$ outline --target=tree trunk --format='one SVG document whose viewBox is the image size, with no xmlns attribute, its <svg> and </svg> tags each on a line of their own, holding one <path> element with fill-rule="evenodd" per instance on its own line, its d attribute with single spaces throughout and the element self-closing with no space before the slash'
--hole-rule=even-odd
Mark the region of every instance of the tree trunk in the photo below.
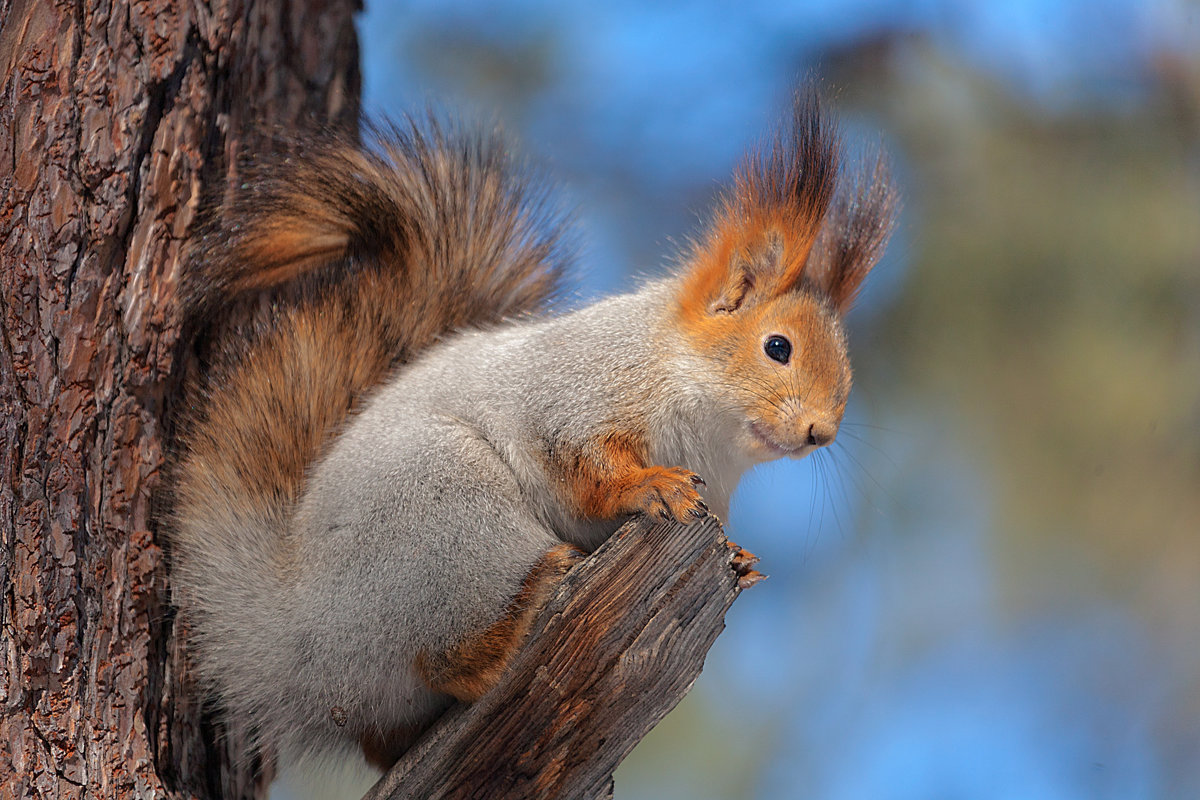
<svg viewBox="0 0 1200 800">
<path fill-rule="evenodd" d="M 178 304 L 180 249 L 204 185 L 218 189 L 233 176 L 238 154 L 259 151 L 276 132 L 357 123 L 357 47 L 352 21 L 357 0 L 57 0 L 0 0 L 0 441 L 0 643 L 0 798 L 261 797 L 271 776 L 268 766 L 245 761 L 239 742 L 216 737 L 192 683 L 171 608 L 164 555 L 156 528 L 176 398 L 193 356 L 181 340 Z M 542 617 L 517 666 L 495 693 L 443 723 L 379 785 L 375 796 L 502 796 L 514 786 L 531 796 L 606 796 L 616 764 L 689 688 L 738 588 L 757 580 L 746 555 L 728 552 L 715 522 L 695 527 L 634 525 L 635 536 L 619 535 L 574 572 Z"/>
<path fill-rule="evenodd" d="M 216 744 L 204 721 L 175 640 L 162 547 L 154 527 L 152 504 L 162 486 L 172 407 L 188 354 L 180 346 L 175 297 L 179 279 L 179 244 L 194 214 L 202 176 L 221 182 L 239 153 L 255 148 L 253 128 L 355 123 L 358 98 L 357 46 L 352 21 L 356 0 L 57 0 L 0 0 L 0 358 L 0 628 L 0 797 L 250 797 L 260 793 L 251 764 L 234 763 L 235 743 Z"/>
</svg>

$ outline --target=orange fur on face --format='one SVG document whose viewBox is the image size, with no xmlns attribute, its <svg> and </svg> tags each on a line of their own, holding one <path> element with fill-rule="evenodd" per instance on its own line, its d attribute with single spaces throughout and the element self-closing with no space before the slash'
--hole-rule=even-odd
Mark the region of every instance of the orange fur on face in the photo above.
<svg viewBox="0 0 1200 800">
<path fill-rule="evenodd" d="M 727 213 L 719 218 L 705 245 L 694 250 L 676 310 L 679 326 L 689 341 L 689 350 L 705 358 L 719 378 L 711 390 L 744 416 L 747 428 L 741 444 L 750 457 L 763 460 L 786 455 L 800 455 L 832 438 L 840 423 L 850 386 L 851 376 L 844 335 L 837 312 L 805 278 L 805 269 L 815 242 L 815 228 L 794 222 L 784 225 L 779 214 L 763 209 L 757 218 L 736 227 Z M 763 345 L 772 336 L 784 336 L 793 348 L 788 364 L 779 364 L 766 355 Z"/>
<path fill-rule="evenodd" d="M 852 378 L 840 319 L 880 255 L 894 219 L 895 199 L 881 158 L 864 178 L 853 179 L 839 192 L 838 141 L 822 118 L 817 101 L 811 95 L 798 97 L 790 121 L 769 147 L 748 157 L 709 225 L 686 257 L 676 317 L 692 351 L 706 359 L 718 376 L 711 390 L 728 406 L 743 413 L 745 425 L 741 443 L 749 456 L 762 459 L 802 455 L 832 440 L 841 421 Z M 763 351 L 769 336 L 785 337 L 793 350 L 787 363 L 776 362 Z"/>
<path fill-rule="evenodd" d="M 749 430 L 742 444 L 750 456 L 765 460 L 785 455 L 801 455 L 813 446 L 809 436 L 832 437 L 840 424 L 851 383 L 851 372 L 840 320 L 826 302 L 814 294 L 799 291 L 742 305 L 736 312 L 681 313 L 681 327 L 697 355 L 703 357 L 718 376 L 711 389 L 730 407 L 741 410 Z M 788 364 L 780 364 L 769 357 L 763 348 L 768 337 L 784 336 L 793 348 Z"/>
</svg>

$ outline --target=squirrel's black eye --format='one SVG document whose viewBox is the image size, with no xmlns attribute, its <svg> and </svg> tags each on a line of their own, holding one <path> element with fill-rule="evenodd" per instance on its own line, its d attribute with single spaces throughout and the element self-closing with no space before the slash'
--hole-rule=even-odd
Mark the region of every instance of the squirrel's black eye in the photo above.
<svg viewBox="0 0 1200 800">
<path fill-rule="evenodd" d="M 766 341 L 764 345 L 764 351 L 770 358 L 782 364 L 787 364 L 792 353 L 792 345 L 788 339 L 779 335 L 772 335 Z"/>
</svg>

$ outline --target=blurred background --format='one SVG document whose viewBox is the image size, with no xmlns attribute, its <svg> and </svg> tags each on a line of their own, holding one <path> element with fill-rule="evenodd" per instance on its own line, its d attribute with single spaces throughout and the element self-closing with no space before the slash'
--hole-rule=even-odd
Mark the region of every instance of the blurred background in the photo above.
<svg viewBox="0 0 1200 800">
<path fill-rule="evenodd" d="M 730 536 L 759 555 L 770 578 L 738 600 L 693 692 L 630 756 L 615 777 L 619 800 L 734 798 L 1021 798 L 1200 798 L 1200 3 L 1187 0 L 961 0 L 805 2 L 493 2 L 368 0 L 360 25 L 368 113 L 397 115 L 432 104 L 499 121 L 560 188 L 580 220 L 579 301 L 632 286 L 638 275 L 656 275 L 700 219 L 741 153 L 780 119 L 793 86 L 810 75 L 832 99 L 850 147 L 886 147 L 905 203 L 899 229 L 849 321 L 857 384 L 836 446 L 806 461 L 775 463 L 747 476 L 735 499 Z M 374 779 L 350 769 L 343 784 L 293 772 L 278 782 L 276 797 L 350 796 Z"/>
</svg>

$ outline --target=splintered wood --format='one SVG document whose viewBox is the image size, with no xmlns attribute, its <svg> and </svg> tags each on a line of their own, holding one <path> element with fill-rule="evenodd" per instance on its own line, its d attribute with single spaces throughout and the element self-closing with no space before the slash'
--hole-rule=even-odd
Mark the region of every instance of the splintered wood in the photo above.
<svg viewBox="0 0 1200 800">
<path fill-rule="evenodd" d="M 754 558 L 727 541 L 718 522 L 711 517 L 693 525 L 653 524 L 643 519 L 629 523 L 571 572 L 534 625 L 529 638 L 500 685 L 474 705 L 452 709 L 366 796 L 363 800 L 399 800 L 403 798 L 601 798 L 612 796 L 612 772 L 638 741 L 684 697 L 701 671 L 707 650 L 724 627 L 724 615 L 741 590 L 762 577 L 752 569 Z"/>
</svg>

